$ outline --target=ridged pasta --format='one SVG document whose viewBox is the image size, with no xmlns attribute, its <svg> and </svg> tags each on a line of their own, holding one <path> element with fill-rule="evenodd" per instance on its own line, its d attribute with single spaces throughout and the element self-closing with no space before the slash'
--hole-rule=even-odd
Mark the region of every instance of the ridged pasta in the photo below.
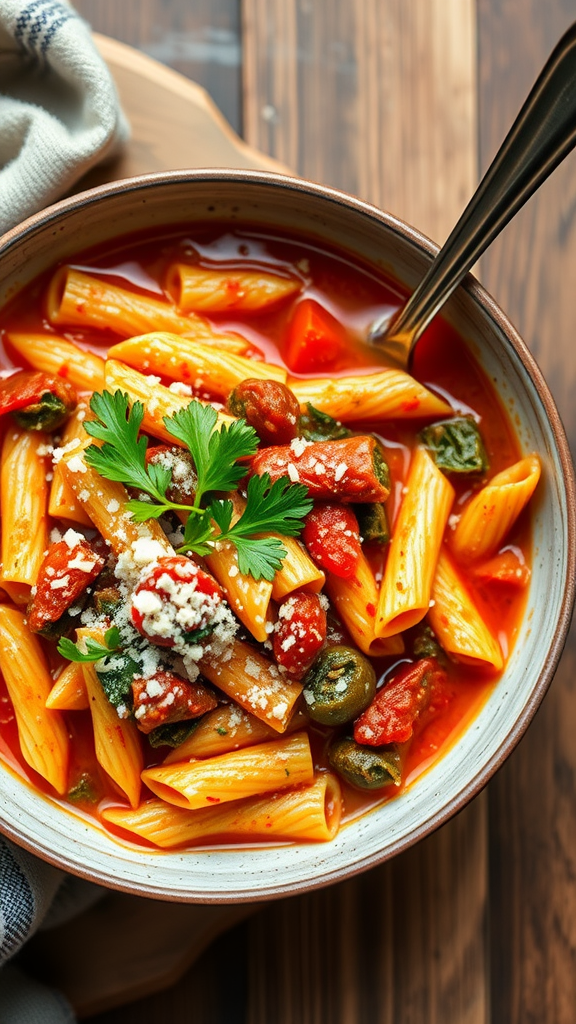
<svg viewBox="0 0 576 1024">
<path fill-rule="evenodd" d="M 58 518 L 70 520 L 76 523 L 88 526 L 92 525 L 92 521 L 84 511 L 81 504 L 65 478 L 65 472 L 60 462 L 54 466 L 49 499 L 48 510 L 50 515 Z M 77 408 L 69 418 L 62 434 L 61 445 L 65 447 L 77 439 L 83 447 L 89 442 L 89 438 L 84 429 L 84 421 L 93 417 L 89 411 L 87 402 L 80 402 Z"/>
<path fill-rule="evenodd" d="M 338 577 L 331 573 L 327 574 L 325 590 L 354 642 L 364 654 L 374 657 L 404 653 L 404 643 L 400 635 L 377 639 L 375 632 L 378 597 L 378 588 L 370 566 L 364 554 L 361 553 L 354 576 L 346 579 Z"/>
<path fill-rule="evenodd" d="M 279 537 L 286 551 L 286 555 L 282 562 L 282 568 L 275 573 L 272 588 L 272 599 L 279 602 L 296 590 L 304 590 L 314 593 L 319 593 L 323 588 L 325 581 L 325 574 L 312 560 L 304 547 L 296 538 L 270 534 Z"/>
<path fill-rule="evenodd" d="M 333 379 L 291 379 L 288 383 L 303 408 L 308 403 L 342 422 L 356 422 L 380 420 L 391 418 L 414 418 L 451 415 L 452 411 L 449 405 L 403 371 L 392 369 L 386 369 L 378 372 L 359 376 L 338 377 Z"/>
<path fill-rule="evenodd" d="M 503 657 L 499 642 L 493 635 L 484 621 L 456 567 L 448 552 L 443 547 L 437 565 L 432 590 L 432 604 L 428 613 L 428 619 L 442 647 L 452 656 L 462 663 L 476 667 L 490 667 L 498 671 L 503 667 Z"/>
<path fill-rule="evenodd" d="M 106 388 L 113 393 L 118 389 L 128 394 L 130 402 L 141 401 L 146 408 L 142 424 L 143 430 L 173 445 L 183 445 L 167 431 L 163 419 L 188 406 L 191 399 L 173 392 L 158 382 L 116 360 L 110 359 L 106 361 Z M 230 423 L 234 418 L 223 412 L 219 412 L 217 424 Z"/>
<path fill-rule="evenodd" d="M 413 453 L 402 502 L 394 527 L 378 603 L 375 632 L 377 637 L 391 636 L 415 625 L 425 616 L 430 603 L 432 582 L 446 524 L 454 498 L 454 489 L 448 480 L 438 469 L 425 448 L 419 446 Z"/>
<path fill-rule="evenodd" d="M 54 683 L 46 700 L 46 707 L 50 709 L 65 711 L 87 710 L 89 706 L 88 697 L 81 663 L 75 662 L 70 662 L 59 675 Z"/>
<path fill-rule="evenodd" d="M 181 311 L 220 312 L 229 310 L 253 312 L 268 308 L 300 291 L 302 286 L 300 281 L 259 270 L 222 270 L 177 262 L 170 265 L 166 274 L 165 287 L 175 304 Z"/>
<path fill-rule="evenodd" d="M 215 757 L 191 762 L 187 761 L 146 769 L 142 774 L 143 781 L 155 794 L 171 804 L 194 809 L 241 799 L 263 793 L 281 790 L 291 786 L 313 782 L 314 770 L 308 736 L 304 731 L 291 736 L 244 748 Z"/>
<path fill-rule="evenodd" d="M 497 474 L 477 493 L 470 500 L 463 512 L 451 540 L 451 548 L 460 561 L 490 556 L 495 552 L 532 496 L 540 477 L 541 468 L 538 456 L 530 455 Z"/>
<path fill-rule="evenodd" d="M 35 369 L 54 375 L 60 375 L 79 388 L 91 391 L 101 390 L 104 385 L 104 359 L 93 352 L 81 348 L 67 339 L 55 334 L 23 333 L 8 331 L 6 337 L 12 347 Z"/>
<path fill-rule="evenodd" d="M 222 705 L 204 715 L 194 729 L 191 736 L 167 755 L 163 763 L 168 764 L 188 759 L 210 757 L 276 738 L 277 734 L 272 728 L 242 709 L 234 705 Z M 306 715 L 300 711 L 296 711 L 290 720 L 286 732 L 290 733 L 305 727 L 307 723 Z"/>
<path fill-rule="evenodd" d="M 182 316 L 170 303 L 142 292 L 131 291 L 115 285 L 106 278 L 92 275 L 64 266 L 57 271 L 50 282 L 46 298 L 46 308 L 49 321 L 53 324 L 95 328 L 112 331 L 125 337 L 143 334 L 153 330 L 168 331 L 181 335 L 186 335 L 206 344 L 212 344 L 238 352 L 245 352 L 249 344 L 239 337 L 217 332 L 206 319 L 193 314 Z"/>
<path fill-rule="evenodd" d="M 132 807 L 136 807 L 139 801 L 141 786 L 141 773 L 144 765 L 140 736 L 133 720 L 119 718 L 115 707 L 107 700 L 93 663 L 83 664 L 83 673 L 93 725 L 95 749 L 97 761 L 112 780 L 117 788 L 127 797 Z M 105 636 L 102 630 L 85 628 L 77 629 L 78 642 L 89 636 L 103 645 Z"/>
<path fill-rule="evenodd" d="M 275 664 L 265 658 L 257 649 L 242 641 L 236 639 L 227 650 L 227 659 L 211 660 L 204 658 L 201 663 L 201 672 L 211 682 L 242 707 L 280 733 L 285 731 L 291 716 L 295 703 L 302 691 L 301 684 L 287 681 L 282 677 Z"/>
<path fill-rule="evenodd" d="M 178 381 L 193 386 L 195 390 L 226 398 L 235 387 L 247 378 L 275 380 L 285 384 L 287 371 L 276 365 L 255 360 L 169 333 L 148 333 L 114 345 L 109 351 L 108 356 L 146 373 L 158 373 L 174 381 Z"/>
<path fill-rule="evenodd" d="M 311 785 L 263 797 L 257 797 L 193 811 L 167 805 L 161 800 L 148 801 L 134 811 L 121 808 L 107 808 L 102 815 L 104 819 L 163 848 L 171 848 L 217 836 L 233 838 L 268 839 L 303 841 L 330 841 L 338 831 L 342 810 L 341 786 L 332 773 L 320 773 Z"/>
<path fill-rule="evenodd" d="M 44 454 L 51 439 L 47 434 L 25 430 L 11 423 L 6 432 L 3 445 L 0 475 L 0 497 L 2 517 L 2 536 L 1 543 L 2 569 L 0 575 L 0 583 L 16 603 L 26 604 L 30 596 L 30 590 L 35 584 L 48 542 L 48 520 L 47 516 L 48 484 L 46 480 L 47 462 Z"/>
<path fill-rule="evenodd" d="M 23 614 L 19 610 L 0 604 L 0 666 L 14 708 L 21 751 L 26 763 L 49 782 L 61 796 L 67 791 L 69 751 L 68 731 L 60 712 L 46 708 L 46 702 L 52 686 L 52 680 L 38 638 L 29 631 Z"/>
</svg>

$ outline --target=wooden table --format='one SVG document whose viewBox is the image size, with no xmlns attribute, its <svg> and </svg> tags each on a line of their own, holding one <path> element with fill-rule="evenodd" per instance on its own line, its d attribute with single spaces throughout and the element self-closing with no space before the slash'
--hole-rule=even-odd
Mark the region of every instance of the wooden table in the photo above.
<svg viewBox="0 0 576 1024">
<path fill-rule="evenodd" d="M 216 941 L 179 983 L 161 995 L 91 1018 L 94 1024 L 166 1024 L 175 1020 L 203 1024 L 571 1024 L 576 1020 L 576 643 L 573 635 L 551 690 L 528 734 L 487 790 L 442 830 L 395 860 L 356 879 L 314 894 L 273 903 Z M 405 218 L 442 242 L 503 136 L 539 68 L 561 34 L 576 17 L 575 0 L 293 0 L 76 0 L 76 6 L 98 31 L 133 44 L 203 84 L 244 139 L 308 177 L 342 187 Z M 553 391 L 570 437 L 576 440 L 576 405 L 570 393 L 576 381 L 576 286 L 576 155 L 571 156 L 483 259 L 479 277 L 505 308 L 535 354 Z"/>
</svg>

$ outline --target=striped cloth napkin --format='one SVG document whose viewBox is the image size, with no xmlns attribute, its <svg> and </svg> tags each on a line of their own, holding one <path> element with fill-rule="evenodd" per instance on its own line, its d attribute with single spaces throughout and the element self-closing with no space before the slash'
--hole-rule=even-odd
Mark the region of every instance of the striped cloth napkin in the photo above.
<svg viewBox="0 0 576 1024">
<path fill-rule="evenodd" d="M 89 27 L 64 0 L 0 0 L 0 234 L 61 197 L 92 166 L 114 155 L 128 135 L 128 127 L 120 107 L 114 83 L 91 38 Z"/>
<path fill-rule="evenodd" d="M 91 38 L 89 28 L 65 0 L 0 0 L 0 234 L 62 196 L 90 167 L 113 155 L 128 135 L 128 127 L 120 108 L 114 83 Z M 101 895 L 102 889 L 67 875 L 31 856 L 0 836 L 0 1024 L 71 1024 L 75 1019 L 71 1008 L 61 995 L 24 976 L 10 961 L 37 928 L 55 926 L 85 909 Z"/>
<path fill-rule="evenodd" d="M 69 875 L 43 862 L 0 836 L 0 1024 L 74 1024 L 76 1018 L 69 1004 L 61 994 L 42 985 L 26 976 L 9 963 L 35 931 L 57 926 L 94 904 L 104 892 L 102 888 Z"/>
</svg>

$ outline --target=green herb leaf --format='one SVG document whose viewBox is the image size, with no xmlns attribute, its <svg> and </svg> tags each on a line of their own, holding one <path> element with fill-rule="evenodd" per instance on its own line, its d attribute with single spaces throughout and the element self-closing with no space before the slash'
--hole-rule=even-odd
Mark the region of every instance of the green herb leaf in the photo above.
<svg viewBox="0 0 576 1024">
<path fill-rule="evenodd" d="M 155 748 L 161 746 L 165 746 L 176 747 L 187 740 L 197 726 L 200 719 L 171 723 L 159 726 L 148 734 L 147 738 L 151 746 Z"/>
<path fill-rule="evenodd" d="M 258 437 L 254 429 L 243 420 L 237 420 L 216 430 L 217 412 L 210 406 L 193 401 L 186 408 L 164 419 L 165 428 L 176 438 L 185 444 L 193 458 L 198 478 L 196 493 L 196 505 L 207 491 L 227 491 L 235 488 L 246 472 L 245 466 L 237 465 L 237 460 L 255 454 L 258 448 Z"/>
<path fill-rule="evenodd" d="M 470 473 L 485 473 L 488 468 L 488 458 L 479 429 L 472 417 L 454 417 L 453 419 L 442 421 L 429 425 L 421 431 L 420 437 L 430 452 L 438 468 L 445 472 L 452 472 L 461 474 Z"/>
<path fill-rule="evenodd" d="M 97 420 L 85 422 L 84 427 L 88 434 L 104 442 L 103 447 L 90 446 L 85 453 L 86 463 L 107 479 L 123 483 L 149 492 L 152 484 L 146 469 L 145 458 L 147 445 L 146 438 L 138 436 L 144 414 L 144 407 L 141 402 L 135 402 L 130 409 L 128 395 L 118 390 L 113 394 L 108 391 L 93 394 L 90 407 L 96 416 Z"/>
<path fill-rule="evenodd" d="M 105 645 L 89 637 L 84 639 L 85 653 L 69 639 L 63 636 L 59 641 L 57 649 L 61 655 L 71 661 L 81 663 L 90 663 L 98 661 L 112 653 L 120 649 L 120 634 L 117 627 L 112 627 L 104 634 Z"/>
<path fill-rule="evenodd" d="M 279 532 L 287 536 L 296 536 L 301 532 L 304 517 L 312 510 L 313 502 L 308 496 L 308 488 L 302 484 L 293 484 L 283 477 L 271 484 L 269 474 L 265 473 L 261 476 L 252 476 L 247 485 L 247 503 L 244 512 L 235 524 L 225 531 L 228 538 L 234 541 L 238 538 L 269 531 Z M 215 505 L 223 503 L 213 503 L 210 507 L 211 515 L 218 521 L 214 511 Z"/>
<path fill-rule="evenodd" d="M 185 527 L 183 544 L 177 549 L 179 553 L 185 553 L 191 551 L 201 556 L 205 556 L 213 552 L 216 535 L 212 525 L 210 515 L 205 512 L 204 515 L 196 517 L 190 516 L 187 521 Z"/>
<path fill-rule="evenodd" d="M 301 414 L 299 425 L 300 435 L 307 440 L 314 442 L 318 441 L 342 439 L 351 436 L 351 431 L 338 421 L 329 415 L 317 409 L 310 403 L 306 403 L 307 413 Z"/>
<path fill-rule="evenodd" d="M 256 538 L 234 537 L 233 541 L 237 549 L 238 561 L 238 568 L 242 574 L 250 575 L 257 580 L 263 578 L 269 581 L 273 580 L 276 572 L 281 569 L 283 560 L 286 556 L 286 550 L 279 538 Z"/>
<path fill-rule="evenodd" d="M 135 675 L 141 673 L 141 666 L 129 655 L 120 652 L 104 666 L 96 669 L 97 675 L 106 696 L 110 703 L 116 708 L 121 705 L 125 705 L 128 709 L 132 708 L 133 701 L 132 692 L 132 682 Z"/>
</svg>

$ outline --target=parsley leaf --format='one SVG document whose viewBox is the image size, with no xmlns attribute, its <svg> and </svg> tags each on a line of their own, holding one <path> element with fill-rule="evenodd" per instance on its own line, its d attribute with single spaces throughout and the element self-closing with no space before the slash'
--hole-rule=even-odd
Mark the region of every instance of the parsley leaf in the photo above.
<svg viewBox="0 0 576 1024">
<path fill-rule="evenodd" d="M 105 478 L 152 493 L 158 498 L 163 499 L 172 474 L 160 466 L 151 467 L 162 472 L 151 477 L 146 466 L 146 438 L 138 435 L 144 415 L 144 405 L 137 400 L 130 409 L 128 395 L 118 390 L 113 394 L 108 391 L 93 394 L 90 407 L 98 419 L 84 423 L 84 428 L 89 435 L 104 442 L 102 448 L 92 445 L 85 452 L 85 461 Z"/>
<path fill-rule="evenodd" d="M 71 661 L 81 663 L 90 663 L 95 662 L 120 649 L 120 634 L 118 628 L 113 625 L 104 635 L 104 645 L 90 637 L 85 638 L 84 643 L 86 648 L 85 652 L 80 651 L 79 647 L 66 637 L 60 639 L 57 649 L 61 655 Z"/>
<path fill-rule="evenodd" d="M 165 428 L 176 438 L 186 445 L 193 458 L 198 478 L 195 505 L 199 504 L 204 494 L 209 491 L 225 491 L 234 489 L 245 474 L 247 468 L 236 464 L 238 459 L 256 454 L 259 440 L 255 430 L 242 419 L 237 420 L 216 430 L 217 414 L 213 407 L 193 401 L 187 407 L 164 419 Z"/>
<path fill-rule="evenodd" d="M 190 516 L 186 523 L 184 533 L 184 543 L 177 549 L 179 553 L 185 553 L 191 551 L 201 556 L 205 556 L 213 552 L 216 535 L 209 516 L 206 514 L 201 517 L 196 517 Z"/>
<path fill-rule="evenodd" d="M 255 535 L 275 530 L 287 536 L 295 536 L 301 531 L 303 518 L 313 508 L 313 503 L 307 496 L 307 488 L 301 484 L 291 484 L 287 479 L 280 479 L 271 484 L 269 474 L 250 478 L 248 483 L 246 508 L 235 524 L 231 525 L 233 506 L 230 500 L 212 502 L 208 509 L 208 514 L 217 524 L 221 532 L 217 540 L 229 540 L 236 546 L 238 554 L 238 566 L 241 573 L 251 575 L 256 579 L 264 578 L 271 581 L 281 566 L 287 551 L 278 537 L 259 537 Z"/>
</svg>

